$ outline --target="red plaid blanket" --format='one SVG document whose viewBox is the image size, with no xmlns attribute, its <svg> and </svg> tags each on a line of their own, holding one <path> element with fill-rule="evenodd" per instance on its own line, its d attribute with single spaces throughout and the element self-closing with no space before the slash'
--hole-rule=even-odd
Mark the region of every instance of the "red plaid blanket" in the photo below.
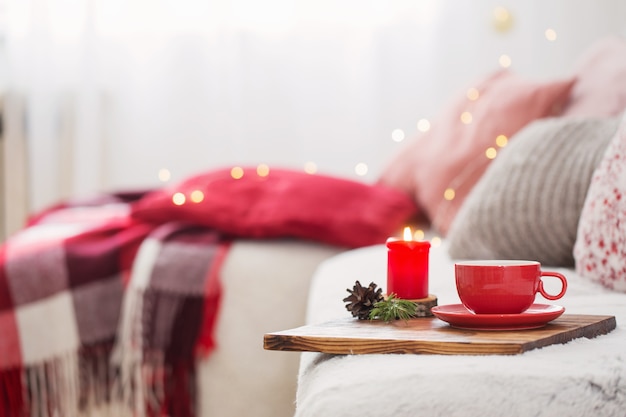
<svg viewBox="0 0 626 417">
<path fill-rule="evenodd" d="M 212 332 L 220 299 L 219 267 L 229 245 L 216 232 L 179 223 L 170 223 L 157 227 L 130 220 L 128 203 L 132 196 L 116 195 L 97 201 L 68 204 L 54 208 L 33 219 L 29 226 L 6 241 L 0 248 L 0 416 L 47 415 L 74 416 L 88 407 L 116 402 L 133 415 L 194 415 L 194 355 L 208 353 L 213 346 Z"/>
</svg>

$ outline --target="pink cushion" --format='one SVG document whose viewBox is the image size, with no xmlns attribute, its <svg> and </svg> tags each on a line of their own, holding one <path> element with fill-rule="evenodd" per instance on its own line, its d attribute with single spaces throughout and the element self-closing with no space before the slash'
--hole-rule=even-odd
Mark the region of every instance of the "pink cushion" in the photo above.
<svg viewBox="0 0 626 417">
<path fill-rule="evenodd" d="M 626 38 L 612 36 L 603 39 L 592 45 L 580 58 L 576 66 L 574 74 L 578 81 L 572 90 L 570 101 L 564 109 L 564 116 L 615 116 L 621 114 L 622 110 L 626 109 Z"/>
<path fill-rule="evenodd" d="M 234 236 L 254 238 L 283 237 L 299 237 L 347 247 L 356 247 L 384 243 L 386 238 L 396 233 L 417 211 L 415 204 L 407 194 L 382 185 L 374 185 L 317 174 L 313 175 L 286 169 L 272 169 L 267 176 L 258 175 L 255 168 L 244 168 L 244 176 L 235 180 L 228 169 L 213 170 L 188 178 L 177 185 L 152 192 L 134 204 L 132 210 L 133 217 L 140 220 L 161 223 L 177 220 L 213 228 Z M 173 204 L 174 193 L 182 193 L 186 201 L 180 205 Z M 203 199 L 193 203 L 191 196 L 194 191 L 201 191 Z"/>
<path fill-rule="evenodd" d="M 484 154 L 488 147 L 496 147 L 496 138 L 500 135 L 510 137 L 534 119 L 557 114 L 568 98 L 574 79 L 545 82 L 528 81 L 507 70 L 501 70 L 490 75 L 475 85 L 480 94 L 477 100 L 471 101 L 464 94 L 454 100 L 438 118 L 430 131 L 415 138 L 401 149 L 382 172 L 379 182 L 410 193 L 441 234 L 446 234 L 453 219 L 467 195 L 486 169 L 490 161 Z M 472 122 L 468 124 L 461 123 L 460 116 L 465 111 L 472 113 Z M 444 191 L 450 187 L 456 192 L 452 200 L 444 199 Z"/>
<path fill-rule="evenodd" d="M 617 132 L 613 138 L 600 164 L 594 173 L 585 201 L 578 226 L 578 231 L 574 249 L 574 256 L 576 263 L 576 269 L 579 274 L 598 282 L 611 289 L 626 292 L 626 114 L 624 114 Z"/>
</svg>

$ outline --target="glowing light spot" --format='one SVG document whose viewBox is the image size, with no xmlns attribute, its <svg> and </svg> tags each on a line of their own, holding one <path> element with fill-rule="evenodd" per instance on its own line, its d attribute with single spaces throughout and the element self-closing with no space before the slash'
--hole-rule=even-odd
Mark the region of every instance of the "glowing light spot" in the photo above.
<svg viewBox="0 0 626 417">
<path fill-rule="evenodd" d="M 175 192 L 177 193 L 173 194 L 172 199 L 173 204 L 177 205 L 178 206 L 182 205 L 186 202 L 186 198 L 184 194 L 180 192 Z"/>
<path fill-rule="evenodd" d="M 496 143 L 498 147 L 504 147 L 507 145 L 508 141 L 508 140 L 507 136 L 503 135 L 499 135 L 496 139 Z"/>
<path fill-rule="evenodd" d="M 449 188 L 444 191 L 444 199 L 448 201 L 450 201 L 454 199 L 455 197 L 455 190 L 451 188 Z"/>
<path fill-rule="evenodd" d="M 268 165 L 264 164 L 259 164 L 257 167 L 256 172 L 257 170 L 257 175 L 261 177 L 265 177 L 269 175 L 270 169 Z"/>
<path fill-rule="evenodd" d="M 200 190 L 193 190 L 190 196 L 190 200 L 194 203 L 199 203 L 203 201 L 204 199 L 204 193 Z"/>
<path fill-rule="evenodd" d="M 497 155 L 497 151 L 495 148 L 491 147 L 489 147 L 485 152 L 486 157 L 489 159 L 494 159 Z"/>
<path fill-rule="evenodd" d="M 426 132 L 430 130 L 431 125 L 428 119 L 420 119 L 417 124 L 417 127 L 418 131 L 422 132 Z"/>
<path fill-rule="evenodd" d="M 317 166 L 314 162 L 308 161 L 310 162 L 306 162 L 304 166 L 304 171 L 309 174 L 315 174 L 317 171 Z"/>
<path fill-rule="evenodd" d="M 510 67 L 512 65 L 512 61 L 510 57 L 508 55 L 504 54 L 499 57 L 499 63 L 501 67 L 506 68 Z"/>
<path fill-rule="evenodd" d="M 479 91 L 475 88 L 473 87 L 468 89 L 466 94 L 467 98 L 471 101 L 474 101 L 478 99 L 480 95 Z"/>
<path fill-rule="evenodd" d="M 505 32 L 511 29 L 513 23 L 513 19 L 512 15 L 509 10 L 501 6 L 499 6 L 493 9 L 493 24 L 496 30 L 500 32 Z"/>
<path fill-rule="evenodd" d="M 551 28 L 547 28 L 545 32 L 545 36 L 547 40 L 552 42 L 557 40 L 557 34 L 555 30 Z"/>
<path fill-rule="evenodd" d="M 168 169 L 162 168 L 164 169 L 160 169 L 158 173 L 158 177 L 161 182 L 166 182 L 170 180 L 171 178 L 171 173 Z"/>
<path fill-rule="evenodd" d="M 416 241 L 423 240 L 425 236 L 425 235 L 424 231 L 422 229 L 418 229 L 414 232 L 413 236 L 414 240 L 418 240 Z"/>
<path fill-rule="evenodd" d="M 403 232 L 403 240 L 406 241 L 412 241 L 412 235 L 411 228 L 409 227 L 404 227 Z"/>
<path fill-rule="evenodd" d="M 355 167 L 355 172 L 358 176 L 362 176 L 366 175 L 368 171 L 368 167 L 367 164 L 363 163 L 358 163 Z"/>
<path fill-rule="evenodd" d="M 436 236 L 431 239 L 431 246 L 434 247 L 438 247 L 441 245 L 442 241 L 440 237 Z"/>
<path fill-rule="evenodd" d="M 469 124 L 472 122 L 473 118 L 471 113 L 466 111 L 467 112 L 463 112 L 460 117 L 461 122 L 465 124 Z"/>
<path fill-rule="evenodd" d="M 506 8 L 502 6 L 497 6 L 499 7 L 494 8 L 493 13 L 494 18 L 499 21 L 503 21 L 507 20 L 510 16 L 509 12 Z"/>
<path fill-rule="evenodd" d="M 393 141 L 397 142 L 401 142 L 405 138 L 405 134 L 403 130 L 401 129 L 395 129 L 394 131 L 393 129 L 391 136 Z"/>
<path fill-rule="evenodd" d="M 234 179 L 240 179 L 242 178 L 244 174 L 244 170 L 240 167 L 236 166 L 231 169 L 231 177 Z"/>
</svg>

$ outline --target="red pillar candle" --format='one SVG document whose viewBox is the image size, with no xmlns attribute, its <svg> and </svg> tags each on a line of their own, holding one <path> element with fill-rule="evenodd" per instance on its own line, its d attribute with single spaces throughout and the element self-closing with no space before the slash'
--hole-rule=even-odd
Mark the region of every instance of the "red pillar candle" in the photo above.
<svg viewBox="0 0 626 417">
<path fill-rule="evenodd" d="M 404 239 L 389 238 L 386 243 L 388 253 L 387 294 L 396 294 L 397 298 L 406 299 L 420 299 L 428 297 L 429 293 L 428 283 L 429 255 L 430 243 L 426 241 L 419 241 L 413 240 L 410 228 L 406 227 L 404 231 Z"/>
</svg>

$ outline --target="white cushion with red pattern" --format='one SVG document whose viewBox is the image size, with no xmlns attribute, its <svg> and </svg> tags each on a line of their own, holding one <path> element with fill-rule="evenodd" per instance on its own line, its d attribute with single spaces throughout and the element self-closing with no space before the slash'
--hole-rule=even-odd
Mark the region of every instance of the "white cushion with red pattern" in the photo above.
<svg viewBox="0 0 626 417">
<path fill-rule="evenodd" d="M 626 292 L 626 112 L 621 120 L 619 128 L 606 151 L 600 164 L 594 173 L 585 201 L 579 222 L 577 237 L 574 248 L 574 254 L 577 272 L 582 275 L 615 290 Z"/>
</svg>

